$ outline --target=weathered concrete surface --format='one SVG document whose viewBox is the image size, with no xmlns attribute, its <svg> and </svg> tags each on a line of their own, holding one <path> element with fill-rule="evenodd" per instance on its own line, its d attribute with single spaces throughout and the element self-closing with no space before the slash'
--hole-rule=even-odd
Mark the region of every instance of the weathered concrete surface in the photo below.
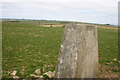
<svg viewBox="0 0 120 80">
<path fill-rule="evenodd" d="M 92 26 L 83 25 L 77 24 L 67 24 L 65 28 L 63 39 L 62 41 L 60 53 L 58 59 L 58 63 L 56 72 L 55 77 L 56 78 L 97 78 L 98 74 L 98 47 L 97 32 L 96 27 Z"/>
</svg>

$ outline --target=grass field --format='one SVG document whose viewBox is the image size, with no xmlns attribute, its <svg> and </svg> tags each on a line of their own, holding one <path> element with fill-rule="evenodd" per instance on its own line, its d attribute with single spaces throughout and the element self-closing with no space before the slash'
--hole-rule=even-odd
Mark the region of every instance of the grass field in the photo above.
<svg viewBox="0 0 120 80">
<path fill-rule="evenodd" d="M 57 58 L 60 48 L 61 39 L 63 34 L 64 28 L 62 27 L 45 27 L 39 26 L 34 23 L 28 22 L 4 22 L 2 26 L 3 26 L 3 31 L 2 29 L 3 35 L 3 44 L 2 42 L 3 48 L 2 46 L 3 53 L 2 55 L 3 59 L 2 63 L 3 73 L 3 78 L 11 78 L 10 73 L 14 70 L 18 71 L 17 72 L 17 76 L 21 77 L 22 78 L 29 78 L 30 76 L 30 74 L 34 74 L 34 71 L 37 69 L 41 69 L 42 73 L 49 71 L 54 71 L 57 63 Z M 118 66 L 118 30 L 112 29 L 98 28 L 98 32 L 99 48 L 99 59 L 100 65 L 104 65 L 109 67 L 109 69 L 107 71 L 111 71 L 112 73 L 117 74 L 118 70 L 116 67 Z M 101 73 L 105 71 L 106 73 L 106 69 L 99 73 Z M 102 77 L 104 77 L 103 75 Z"/>
</svg>

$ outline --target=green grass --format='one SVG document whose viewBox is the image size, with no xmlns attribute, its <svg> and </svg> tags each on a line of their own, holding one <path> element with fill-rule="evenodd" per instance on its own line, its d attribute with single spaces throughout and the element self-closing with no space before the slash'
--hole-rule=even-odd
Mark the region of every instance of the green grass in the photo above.
<svg viewBox="0 0 120 80">
<path fill-rule="evenodd" d="M 56 28 L 57 27 L 49 27 L 51 28 L 45 27 L 41 27 L 29 22 L 28 23 L 22 22 L 5 22 L 7 23 L 3 23 L 3 48 L 2 46 L 3 54 L 3 60 L 2 64 L 3 72 L 3 78 L 11 78 L 9 72 L 13 72 L 11 71 L 16 70 L 18 71 L 17 76 L 19 76 L 23 78 L 28 78 L 30 74 L 34 74 L 34 71 L 37 69 L 45 70 L 44 72 L 50 71 L 54 71 L 57 63 L 57 59 L 60 48 L 60 45 L 63 32 L 64 28 L 60 27 Z M 116 66 L 117 62 L 113 61 L 114 58 L 118 59 L 117 58 L 118 54 L 118 35 L 117 37 L 118 32 L 117 30 L 107 29 L 98 28 L 98 32 L 99 48 L 100 63 L 106 65 L 112 66 Z M 112 62 L 111 64 L 107 64 L 105 63 L 109 63 Z M 24 73 L 21 72 L 24 71 Z M 48 67 L 45 67 L 46 66 Z"/>
<path fill-rule="evenodd" d="M 111 66 L 118 66 L 118 61 L 115 61 L 112 59 L 117 59 L 118 60 L 118 30 L 112 29 L 108 29 L 98 28 L 98 34 L 99 48 L 99 54 L 100 58 L 99 59 L 100 63 Z"/>
<path fill-rule="evenodd" d="M 33 72 L 37 69 L 41 69 L 46 65 L 51 65 L 51 67 L 48 67 L 44 70 L 47 71 L 49 70 L 54 71 L 56 64 L 57 56 L 59 52 L 60 42 L 61 44 L 61 39 L 63 31 L 63 28 L 51 28 L 36 26 L 34 26 L 30 24 L 12 23 L 3 23 L 3 70 L 6 72 L 3 72 L 3 77 L 8 77 L 8 75 L 4 73 L 7 72 L 9 72 L 15 70 L 17 70 L 19 72 L 23 69 L 21 68 L 25 68 L 25 73 L 26 74 L 22 75 L 19 73 L 18 72 L 19 76 L 24 77 L 28 76 L 30 74 L 35 73 Z"/>
</svg>

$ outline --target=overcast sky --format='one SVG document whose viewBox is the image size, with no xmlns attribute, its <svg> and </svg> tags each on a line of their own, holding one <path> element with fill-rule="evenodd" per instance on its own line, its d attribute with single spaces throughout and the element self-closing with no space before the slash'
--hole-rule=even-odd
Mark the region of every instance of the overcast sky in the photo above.
<svg viewBox="0 0 120 80">
<path fill-rule="evenodd" d="M 5 18 L 17 18 L 22 19 L 20 18 L 29 19 L 39 19 L 56 20 L 61 20 L 76 21 L 83 22 L 96 23 L 100 23 L 107 24 L 105 23 L 114 24 L 118 24 L 118 1 L 120 0 L 1 0 L 2 6 L 0 10 L 2 9 L 2 17 Z"/>
</svg>

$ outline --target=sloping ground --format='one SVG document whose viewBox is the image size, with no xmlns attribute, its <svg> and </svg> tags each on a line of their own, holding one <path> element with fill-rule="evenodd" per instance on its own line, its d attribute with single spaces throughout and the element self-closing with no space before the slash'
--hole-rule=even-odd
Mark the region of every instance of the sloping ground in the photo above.
<svg viewBox="0 0 120 80">
<path fill-rule="evenodd" d="M 45 24 L 47 25 L 43 24 L 45 25 L 40 25 L 38 26 L 47 27 L 64 27 L 64 25 L 62 24 L 55 24 L 57 25 L 53 24 Z"/>
<path fill-rule="evenodd" d="M 34 74 L 34 72 L 36 69 L 40 69 L 44 71 L 45 72 L 50 71 L 54 71 L 57 63 L 57 56 L 59 52 L 59 49 L 64 28 L 62 27 L 55 27 L 51 28 L 45 27 L 41 27 L 32 23 L 33 24 L 29 24 L 30 23 L 29 21 L 27 25 L 26 21 L 24 24 L 23 22 L 17 23 L 7 22 L 9 23 L 3 23 L 3 48 L 2 46 L 3 52 L 3 60 L 2 64 L 3 68 L 3 78 L 10 78 L 12 77 L 9 73 L 13 72 L 15 69 L 17 72 L 17 74 L 15 74 L 21 78 L 29 78 L 30 76 L 30 74 Z M 99 48 L 100 65 L 99 78 L 116 78 L 118 77 L 118 73 L 117 64 L 113 59 L 116 60 L 114 59 L 119 60 L 117 59 L 118 55 L 118 30 L 112 29 L 98 28 L 98 32 Z M 44 69 L 44 66 L 48 66 L 46 67 Z"/>
<path fill-rule="evenodd" d="M 120 29 L 120 28 L 119 28 L 116 26 L 96 26 L 100 28 L 111 29 Z"/>
</svg>

